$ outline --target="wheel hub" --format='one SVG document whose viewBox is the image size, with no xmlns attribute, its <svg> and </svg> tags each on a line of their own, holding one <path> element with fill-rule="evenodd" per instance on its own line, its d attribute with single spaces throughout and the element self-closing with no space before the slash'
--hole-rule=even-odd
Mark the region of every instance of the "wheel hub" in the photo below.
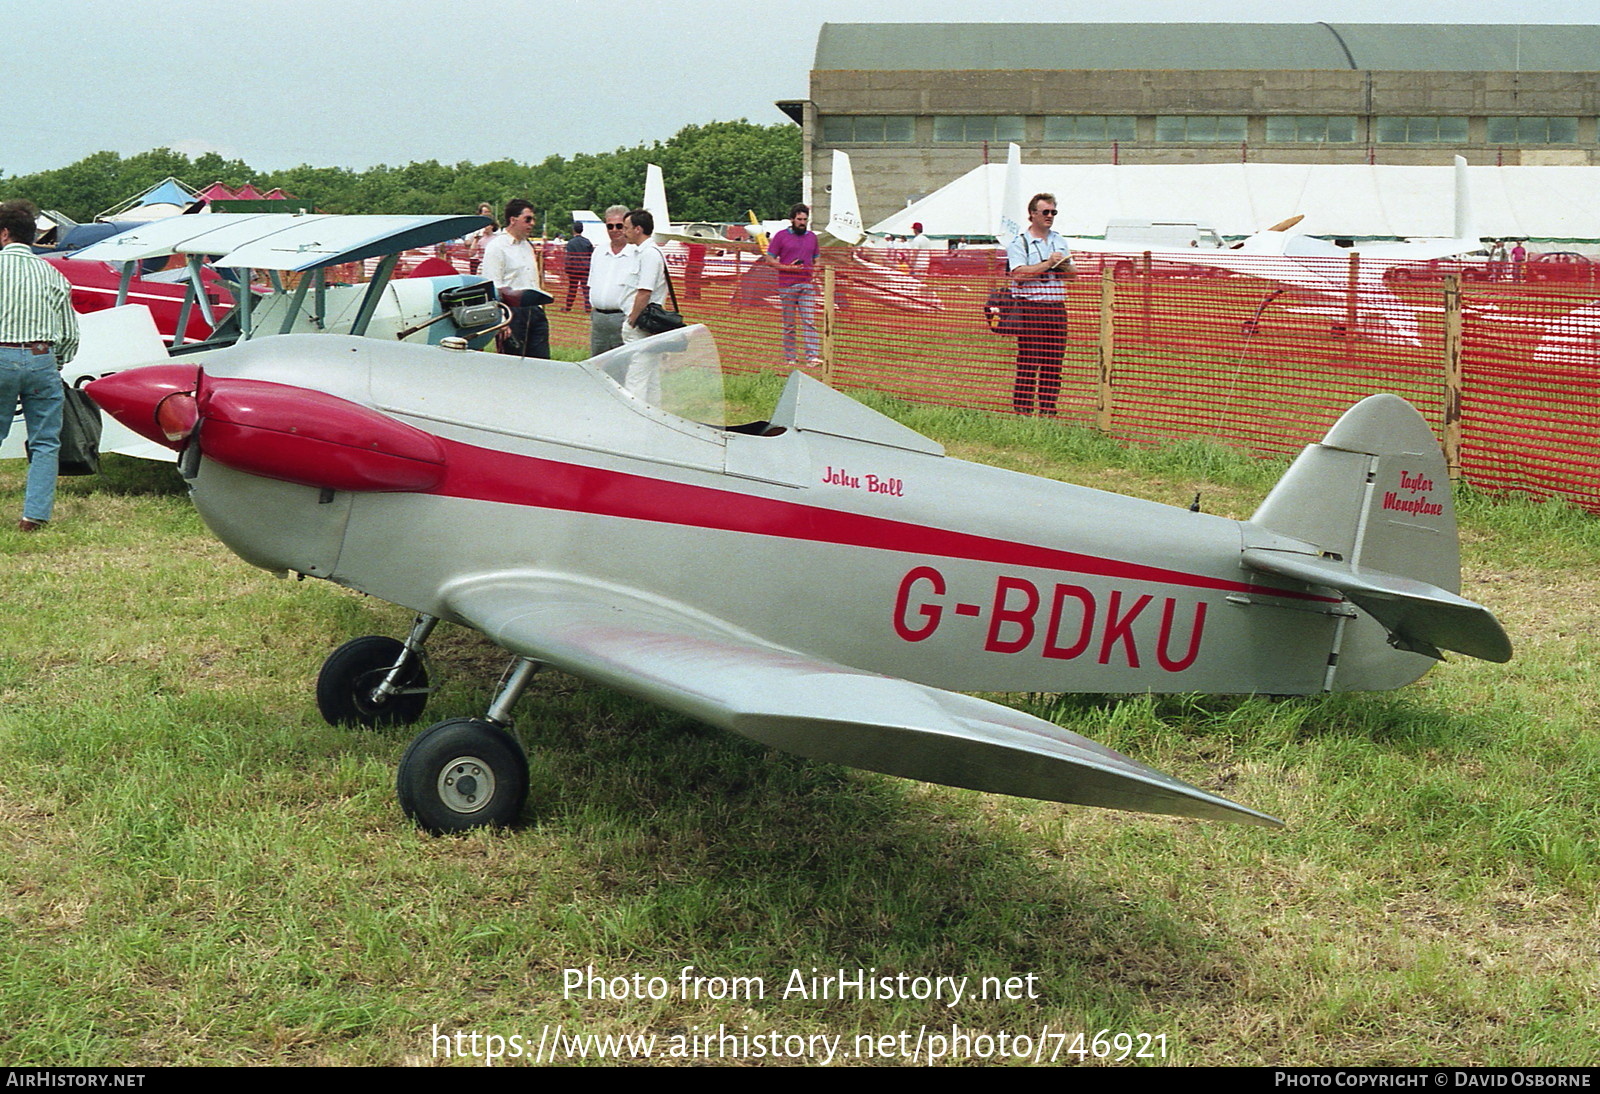
<svg viewBox="0 0 1600 1094">
<path fill-rule="evenodd" d="M 379 697 L 378 689 L 389 670 L 379 669 L 365 674 L 358 679 L 353 695 L 355 705 L 363 714 L 374 715 L 383 713 L 390 704 L 392 694 Z"/>
<path fill-rule="evenodd" d="M 496 785 L 493 771 L 485 761 L 475 756 L 463 756 L 452 760 L 443 766 L 437 782 L 438 795 L 443 804 L 458 813 L 475 813 L 487 807 L 493 799 Z"/>
</svg>

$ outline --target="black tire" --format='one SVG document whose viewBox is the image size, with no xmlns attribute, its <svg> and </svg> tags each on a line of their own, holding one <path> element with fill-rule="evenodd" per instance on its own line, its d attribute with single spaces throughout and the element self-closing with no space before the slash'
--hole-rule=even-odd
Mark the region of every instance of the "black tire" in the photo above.
<svg viewBox="0 0 1600 1094">
<path fill-rule="evenodd" d="M 421 715 L 427 703 L 426 694 L 400 694 L 380 703 L 372 701 L 371 694 L 397 660 L 404 648 L 403 643 L 388 636 L 365 636 L 347 642 L 332 652 L 323 663 L 316 683 L 316 700 L 319 711 L 329 724 L 370 728 L 414 723 Z M 404 688 L 427 687 L 427 671 L 420 658 L 412 658 L 398 683 Z"/>
<path fill-rule="evenodd" d="M 518 822 L 528 793 L 528 768 L 525 754 L 516 740 L 503 728 L 478 719 L 460 718 L 437 723 L 417 736 L 403 755 L 397 771 L 397 794 L 403 812 L 421 828 L 438 835 L 487 826 L 513 826 Z"/>
</svg>

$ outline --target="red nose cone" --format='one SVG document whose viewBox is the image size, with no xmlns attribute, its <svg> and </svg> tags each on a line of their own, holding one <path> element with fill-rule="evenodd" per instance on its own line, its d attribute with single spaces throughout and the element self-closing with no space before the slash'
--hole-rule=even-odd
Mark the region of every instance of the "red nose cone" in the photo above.
<svg viewBox="0 0 1600 1094">
<path fill-rule="evenodd" d="M 150 366 L 112 374 L 87 385 L 86 390 L 95 403 L 126 427 L 152 441 L 177 450 L 182 447 L 182 438 L 171 439 L 157 419 L 157 408 L 166 397 L 175 393 L 195 391 L 199 381 L 199 368 L 192 365 L 171 364 Z"/>
<path fill-rule="evenodd" d="M 444 472 L 445 448 L 438 438 L 369 407 L 317 390 L 253 379 L 208 377 L 198 405 L 200 449 L 208 459 L 250 474 L 308 486 L 347 491 L 425 491 L 436 485 Z"/>
</svg>

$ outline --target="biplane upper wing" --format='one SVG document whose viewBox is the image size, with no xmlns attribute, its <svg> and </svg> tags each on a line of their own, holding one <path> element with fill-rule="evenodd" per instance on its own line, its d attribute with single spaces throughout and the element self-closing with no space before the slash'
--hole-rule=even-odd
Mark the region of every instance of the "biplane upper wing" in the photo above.
<svg viewBox="0 0 1600 1094">
<path fill-rule="evenodd" d="M 268 214 L 221 214 L 174 217 L 127 231 L 74 253 L 72 259 L 122 263 L 172 255 L 202 255 L 214 257 L 216 266 L 299 271 L 383 256 L 459 238 L 490 223 L 480 216 L 334 215 L 276 213 Z"/>
<path fill-rule="evenodd" d="M 1059 726 L 994 703 L 793 653 L 725 628 L 712 619 L 615 589 L 596 587 L 553 575 L 497 574 L 458 581 L 442 590 L 446 609 L 507 649 L 795 754 L 888 774 L 991 792 L 1102 807 L 1276 826 L 1282 822 L 1178 781 Z"/>
</svg>

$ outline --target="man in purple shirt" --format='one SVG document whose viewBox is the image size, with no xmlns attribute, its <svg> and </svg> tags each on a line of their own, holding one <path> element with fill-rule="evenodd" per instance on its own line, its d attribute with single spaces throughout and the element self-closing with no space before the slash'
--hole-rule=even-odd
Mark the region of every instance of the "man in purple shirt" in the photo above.
<svg viewBox="0 0 1600 1094">
<path fill-rule="evenodd" d="M 812 278 L 820 250 L 817 236 L 808 230 L 810 209 L 805 204 L 795 204 L 790 211 L 790 227 L 776 233 L 769 244 L 765 262 L 777 271 L 777 286 L 783 313 L 785 363 L 791 367 L 799 363 L 796 326 L 802 327 L 806 366 L 815 367 L 821 364 L 820 346 L 815 321 L 816 288 Z"/>
</svg>

